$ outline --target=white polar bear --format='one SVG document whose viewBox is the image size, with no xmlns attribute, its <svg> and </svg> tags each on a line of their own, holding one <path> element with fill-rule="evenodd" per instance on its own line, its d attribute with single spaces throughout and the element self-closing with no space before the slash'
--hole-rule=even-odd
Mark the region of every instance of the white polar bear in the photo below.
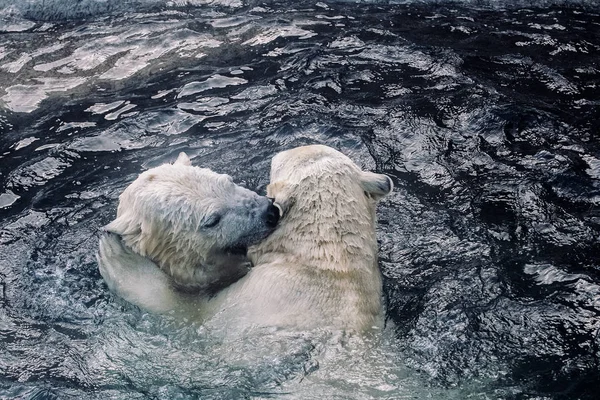
<svg viewBox="0 0 600 400">
<path fill-rule="evenodd" d="M 182 152 L 174 164 L 165 164 L 142 173 L 121 195 L 116 219 L 105 227 L 105 231 L 118 235 L 132 252 L 153 261 L 170 277 L 172 285 L 183 291 L 211 293 L 231 283 L 247 273 L 250 263 L 246 255 L 247 248 L 267 236 L 275 228 L 279 212 L 269 199 L 234 184 L 231 177 L 203 168 L 193 167 L 188 157 Z M 99 258 L 101 272 L 107 272 L 106 278 L 110 278 L 109 269 L 105 268 L 107 259 Z M 103 238 L 104 241 L 118 239 Z"/>
<path fill-rule="evenodd" d="M 191 298 L 171 289 L 166 278 L 147 260 L 137 259 L 135 276 L 128 276 L 129 284 L 146 285 L 164 298 L 164 303 L 176 310 L 195 311 L 204 319 L 211 318 L 211 323 L 236 328 L 255 326 L 291 327 L 297 329 L 327 328 L 358 331 L 365 331 L 382 326 L 381 277 L 377 262 L 376 220 L 375 213 L 376 201 L 392 191 L 392 180 L 385 175 L 363 171 L 345 155 L 331 148 L 319 144 L 283 151 L 273 158 L 268 196 L 274 197 L 283 214 L 277 229 L 262 242 L 249 250 L 249 256 L 254 266 L 248 274 L 210 298 Z M 132 253 L 115 241 L 104 245 L 105 257 L 113 259 L 113 272 L 119 274 L 128 267 L 122 260 Z"/>
</svg>

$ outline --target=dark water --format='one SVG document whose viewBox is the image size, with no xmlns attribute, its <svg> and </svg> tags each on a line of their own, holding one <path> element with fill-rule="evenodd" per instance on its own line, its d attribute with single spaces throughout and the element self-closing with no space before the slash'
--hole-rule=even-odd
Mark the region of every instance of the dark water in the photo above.
<svg viewBox="0 0 600 400">
<path fill-rule="evenodd" d="M 200 1 L 194 2 L 39 1 L 0 2 L 0 398 L 179 398 L 186 398 L 595 399 L 600 382 L 600 7 L 593 2 L 516 2 L 512 2 L 406 3 Z M 194 163 L 228 174 L 254 190 L 264 191 L 271 157 L 280 150 L 308 143 L 323 143 L 338 148 L 363 166 L 392 176 L 397 190 L 380 206 L 380 253 L 390 325 L 379 343 L 352 338 L 302 335 L 287 338 L 276 332 L 225 344 L 201 328 L 144 313 L 110 295 L 99 276 L 94 256 L 100 227 L 114 218 L 118 194 L 144 169 L 172 160 L 182 150 L 191 155 Z"/>
</svg>

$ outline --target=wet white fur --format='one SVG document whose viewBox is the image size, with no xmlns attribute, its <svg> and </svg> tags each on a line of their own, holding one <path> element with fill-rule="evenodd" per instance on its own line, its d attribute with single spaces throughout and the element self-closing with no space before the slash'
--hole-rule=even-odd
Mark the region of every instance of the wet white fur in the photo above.
<svg viewBox="0 0 600 400">
<path fill-rule="evenodd" d="M 298 329 L 325 328 L 363 331 L 382 326 L 381 278 L 377 263 L 376 219 L 375 210 L 377 200 L 392 191 L 392 182 L 387 176 L 360 170 L 348 157 L 326 146 L 315 145 L 302 147 L 280 153 L 272 160 L 271 177 L 268 193 L 285 212 L 277 229 L 264 241 L 251 249 L 249 255 L 255 267 L 248 274 L 210 299 L 189 297 L 172 289 L 166 276 L 155 270 L 149 275 L 145 271 L 152 268 L 151 263 L 137 262 L 138 271 L 125 282 L 111 287 L 134 303 L 156 311 L 175 310 L 193 318 L 210 318 L 210 323 L 239 329 L 254 325 L 263 326 L 292 327 Z M 110 263 L 111 274 L 118 276 L 122 267 L 122 257 L 130 257 L 126 250 L 118 242 L 105 246 L 111 248 Z M 154 292 L 164 297 L 161 310 L 156 305 L 158 296 L 142 299 L 145 289 L 135 293 L 130 286 L 139 287 L 150 285 Z M 113 279 L 113 283 L 125 280 Z"/>
<path fill-rule="evenodd" d="M 235 184 L 228 175 L 218 174 L 208 169 L 191 166 L 189 158 L 182 152 L 174 164 L 164 164 L 144 172 L 121 194 L 116 219 L 105 227 L 106 231 L 120 235 L 125 245 L 134 252 L 155 262 L 172 278 L 174 284 L 189 289 L 204 289 L 218 280 L 245 274 L 249 266 L 246 256 L 226 252 L 227 247 L 248 246 L 265 237 L 272 229 L 265 225 L 264 211 L 270 203 L 268 199 Z M 207 226 L 217 218 L 221 218 L 216 226 Z"/>
</svg>

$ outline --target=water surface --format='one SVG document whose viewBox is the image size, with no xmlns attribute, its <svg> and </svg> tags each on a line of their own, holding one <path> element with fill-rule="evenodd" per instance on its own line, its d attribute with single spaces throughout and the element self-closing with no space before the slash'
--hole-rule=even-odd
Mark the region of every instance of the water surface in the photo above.
<svg viewBox="0 0 600 400">
<path fill-rule="evenodd" d="M 232 399 L 246 398 L 533 399 L 594 399 L 600 380 L 600 213 L 600 113 L 600 10 L 591 2 L 479 2 L 390 2 L 112 1 L 0 1 L 0 398 L 173 398 Z M 339 149 L 365 168 L 391 175 L 397 188 L 379 208 L 380 265 L 385 279 L 388 325 L 381 337 L 363 339 L 320 332 L 290 334 L 274 331 L 251 333 L 233 342 L 223 342 L 218 332 L 145 313 L 111 295 L 101 280 L 95 260 L 99 228 L 114 218 L 119 193 L 143 170 L 173 160 L 185 150 L 196 164 L 232 175 L 237 182 L 264 193 L 271 157 L 282 149 L 319 142 Z"/>
</svg>

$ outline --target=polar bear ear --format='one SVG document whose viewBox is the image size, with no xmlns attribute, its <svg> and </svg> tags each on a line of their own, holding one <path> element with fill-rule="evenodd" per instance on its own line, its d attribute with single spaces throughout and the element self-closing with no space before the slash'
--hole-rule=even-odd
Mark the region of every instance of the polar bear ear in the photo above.
<svg viewBox="0 0 600 400">
<path fill-rule="evenodd" d="M 278 208 L 280 213 L 280 218 L 287 214 L 288 211 L 293 204 L 293 200 L 291 196 L 291 186 L 285 181 L 279 181 L 271 183 L 267 186 L 267 197 L 273 199 L 274 206 Z"/>
<path fill-rule="evenodd" d="M 383 174 L 379 174 L 367 171 L 362 171 L 360 177 L 360 182 L 363 189 L 367 194 L 375 200 L 378 200 L 390 193 L 393 189 L 393 184 L 392 180 L 388 176 Z"/>
<path fill-rule="evenodd" d="M 187 155 L 186 153 L 182 152 L 181 151 L 177 159 L 174 163 L 173 165 L 177 165 L 192 166 L 191 161 Z"/>
</svg>

